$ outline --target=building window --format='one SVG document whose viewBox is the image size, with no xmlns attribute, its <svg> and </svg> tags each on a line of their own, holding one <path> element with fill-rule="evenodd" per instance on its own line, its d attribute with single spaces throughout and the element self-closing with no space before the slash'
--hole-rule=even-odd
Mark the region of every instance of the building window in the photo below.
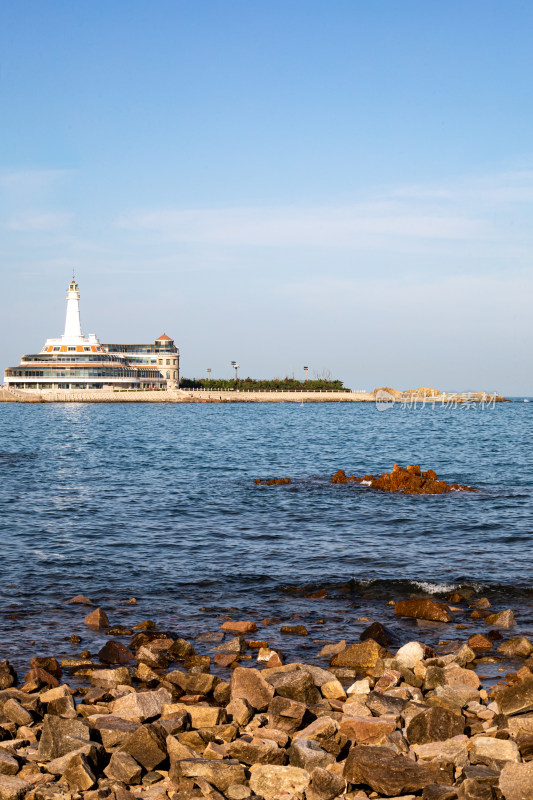
<svg viewBox="0 0 533 800">
<path fill-rule="evenodd" d="M 167 379 L 170 379 L 170 371 L 167 371 L 166 375 Z"/>
</svg>

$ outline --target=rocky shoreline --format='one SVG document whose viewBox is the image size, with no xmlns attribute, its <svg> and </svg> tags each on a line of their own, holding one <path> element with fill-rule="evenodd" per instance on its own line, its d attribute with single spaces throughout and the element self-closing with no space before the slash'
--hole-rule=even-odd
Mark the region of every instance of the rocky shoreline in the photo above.
<svg viewBox="0 0 533 800">
<path fill-rule="evenodd" d="M 445 604 L 429 598 L 408 598 L 394 604 L 395 616 L 420 622 L 421 639 L 393 646 L 394 634 L 375 619 L 360 635 L 324 644 L 317 656 L 322 666 L 301 661 L 284 663 L 282 651 L 269 647 L 268 631 L 278 621 L 225 620 L 218 630 L 201 633 L 197 640 L 210 648 L 211 655 L 199 654 L 194 644 L 173 631 L 159 630 L 152 620 L 143 620 L 130 628 L 110 624 L 104 609 L 97 608 L 87 615 L 79 605 L 88 631 L 98 632 L 107 639 L 96 656 L 84 650 L 74 658 L 37 657 L 30 660 L 28 673 L 18 676 L 8 661 L 0 662 L 0 800 L 81 800 L 134 800 L 167 800 L 273 798 L 315 800 L 391 798 L 437 800 L 526 800 L 533 797 L 533 645 L 525 636 L 513 636 L 514 614 L 509 608 L 494 612 L 486 598 L 468 599 L 454 593 Z M 439 649 L 423 643 L 424 626 L 450 624 L 460 604 L 467 605 L 471 618 L 481 620 L 487 630 Z M 477 670 L 493 649 L 516 665 L 502 683 L 484 688 Z M 282 625 L 280 633 L 291 638 L 307 635 L 305 625 Z M 71 602 L 90 603 L 89 599 L 79 595 Z M 72 645 L 81 639 L 72 634 Z"/>
</svg>

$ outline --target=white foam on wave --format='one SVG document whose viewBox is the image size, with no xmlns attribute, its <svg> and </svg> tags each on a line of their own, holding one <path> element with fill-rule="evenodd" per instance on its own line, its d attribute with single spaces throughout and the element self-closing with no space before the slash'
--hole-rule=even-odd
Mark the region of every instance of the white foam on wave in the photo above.
<svg viewBox="0 0 533 800">
<path fill-rule="evenodd" d="M 372 481 L 361 480 L 360 483 L 364 485 L 370 486 L 372 485 Z"/>
<path fill-rule="evenodd" d="M 57 559 L 62 560 L 66 558 L 66 556 L 62 554 L 52 553 L 46 553 L 41 550 L 33 550 L 32 553 L 42 559 L 46 561 L 51 560 L 55 560 Z"/>
<path fill-rule="evenodd" d="M 429 594 L 436 594 L 450 592 L 460 590 L 463 584 L 458 583 L 434 583 L 426 581 L 412 581 L 412 584 Z M 467 584 L 477 592 L 482 591 L 483 587 L 481 584 Z"/>
</svg>

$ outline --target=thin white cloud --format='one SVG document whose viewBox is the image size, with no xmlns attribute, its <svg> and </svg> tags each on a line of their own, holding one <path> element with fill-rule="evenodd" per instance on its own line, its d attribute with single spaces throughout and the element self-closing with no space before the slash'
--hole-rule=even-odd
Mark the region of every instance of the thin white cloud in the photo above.
<svg viewBox="0 0 533 800">
<path fill-rule="evenodd" d="M 65 230 L 71 223 L 73 215 L 65 212 L 45 212 L 41 213 L 24 213 L 15 215 L 7 219 L 4 226 L 7 230 L 17 232 L 49 232 Z"/>
</svg>

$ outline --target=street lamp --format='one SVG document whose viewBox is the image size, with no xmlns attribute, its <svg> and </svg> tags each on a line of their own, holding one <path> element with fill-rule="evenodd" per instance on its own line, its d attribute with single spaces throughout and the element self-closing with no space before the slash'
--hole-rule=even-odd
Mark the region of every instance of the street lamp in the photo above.
<svg viewBox="0 0 533 800">
<path fill-rule="evenodd" d="M 232 361 L 231 364 L 231 365 L 235 370 L 235 381 L 237 384 L 238 376 L 238 371 L 239 365 L 236 361 Z"/>
<path fill-rule="evenodd" d="M 211 368 L 207 368 L 207 374 L 208 378 L 207 379 L 209 384 L 210 380 Z"/>
<path fill-rule="evenodd" d="M 304 366 L 303 368 L 305 372 L 305 381 L 307 384 L 308 378 L 308 371 L 309 367 L 308 366 Z"/>
</svg>

